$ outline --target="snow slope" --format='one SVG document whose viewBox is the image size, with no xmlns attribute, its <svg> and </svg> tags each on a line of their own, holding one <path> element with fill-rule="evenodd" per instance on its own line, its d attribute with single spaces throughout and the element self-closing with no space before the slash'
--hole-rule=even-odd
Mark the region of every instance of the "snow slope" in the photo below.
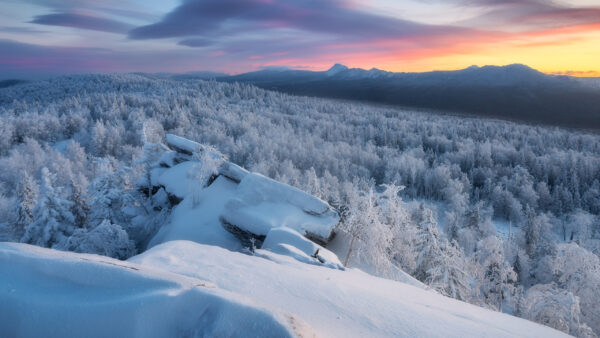
<svg viewBox="0 0 600 338">
<path fill-rule="evenodd" d="M 225 291 L 208 282 L 102 256 L 63 252 L 17 243 L 0 243 L 0 337 L 159 337 L 247 336 L 276 337 L 313 336 L 311 329 L 298 318 L 282 311 L 269 309 L 242 295 Z"/>
<path fill-rule="evenodd" d="M 345 337 L 373 337 L 382 336 L 428 337 L 562 337 L 567 335 L 550 328 L 505 314 L 494 312 L 441 296 L 436 293 L 401 283 L 375 277 L 354 269 L 344 271 L 302 263 L 294 259 L 265 250 L 257 250 L 258 257 L 230 251 L 214 246 L 209 246 L 186 241 L 174 241 L 159 245 L 140 255 L 131 258 L 130 262 L 161 269 L 207 281 L 233 293 L 259 300 L 268 306 L 293 313 L 308 323 L 318 336 Z"/>
</svg>

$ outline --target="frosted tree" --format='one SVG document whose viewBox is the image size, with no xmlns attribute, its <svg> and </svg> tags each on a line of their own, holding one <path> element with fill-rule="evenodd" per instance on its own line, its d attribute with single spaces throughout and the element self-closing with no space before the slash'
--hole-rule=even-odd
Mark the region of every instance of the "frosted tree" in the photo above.
<svg viewBox="0 0 600 338">
<path fill-rule="evenodd" d="M 425 282 L 434 289 L 447 296 L 464 301 L 470 301 L 472 293 L 469 277 L 467 271 L 467 265 L 462 253 L 456 244 L 448 242 L 446 239 L 442 239 L 440 243 L 439 254 L 430 262 L 431 267 L 427 271 L 427 278 Z"/>
<path fill-rule="evenodd" d="M 75 222 L 76 226 L 81 228 L 87 226 L 87 219 L 89 212 L 89 207 L 87 203 L 87 179 L 80 173 L 71 176 L 70 181 L 70 193 L 69 200 L 73 202 L 71 210 L 75 218 Z"/>
<path fill-rule="evenodd" d="M 163 153 L 169 149 L 166 146 L 160 142 L 159 135 L 153 132 L 151 132 L 155 129 L 144 126 L 142 137 L 144 144 L 142 148 L 142 155 L 137 159 L 135 163 L 140 166 L 143 174 L 143 186 L 145 192 L 152 205 L 153 201 L 153 192 L 152 171 L 155 167 L 155 165 Z"/>
<path fill-rule="evenodd" d="M 416 255 L 416 264 L 414 272 L 414 276 L 441 293 L 450 297 L 465 301 L 469 300 L 471 296 L 471 289 L 468 275 L 466 262 L 460 250 L 455 243 L 451 243 L 441 236 L 438 229 L 437 223 L 430 210 L 421 205 L 413 217 L 417 223 L 417 230 L 414 251 Z"/>
<path fill-rule="evenodd" d="M 39 187 L 33 179 L 27 172 L 23 172 L 22 177 L 17 186 L 16 197 L 17 197 L 16 204 L 14 208 L 15 220 L 14 218 L 13 232 L 17 238 L 21 238 L 24 234 L 25 230 L 32 221 L 34 216 L 33 213 L 38 197 Z"/>
<path fill-rule="evenodd" d="M 453 233 L 457 241 L 467 254 L 471 254 L 475 251 L 478 241 L 484 238 L 495 234 L 495 230 L 491 221 L 491 215 L 492 211 L 488 208 L 486 208 L 482 202 L 478 202 L 469 209 L 463 218 L 462 225 L 456 225 L 461 222 L 449 218 L 451 233 Z"/>
<path fill-rule="evenodd" d="M 204 146 L 198 151 L 193 153 L 192 158 L 196 161 L 191 170 L 188 171 L 187 176 L 195 181 L 195 185 L 188 187 L 192 198 L 192 204 L 195 206 L 199 205 L 200 201 L 199 196 L 201 190 L 211 183 L 211 180 L 215 179 L 219 172 L 219 168 L 225 160 L 222 154 L 212 147 L 208 146 Z"/>
<path fill-rule="evenodd" d="M 343 219 L 338 228 L 350 236 L 350 241 L 348 250 L 343 265 L 348 266 L 349 261 L 354 253 L 356 242 L 365 241 L 368 235 L 368 228 L 378 222 L 375 213 L 375 196 L 372 190 L 366 193 L 360 192 L 353 187 L 347 184 L 346 194 L 345 198 L 347 203 L 346 212 L 342 215 Z"/>
<path fill-rule="evenodd" d="M 562 244 L 558 246 L 558 250 L 553 258 L 550 267 L 550 272 L 554 273 L 558 285 L 572 292 L 580 298 L 580 303 L 583 320 L 596 332 L 600 332 L 600 309 L 598 306 L 598 299 L 600 299 L 600 258 L 587 250 L 572 242 L 567 244 Z"/>
<path fill-rule="evenodd" d="M 28 225 L 22 238 L 21 242 L 47 247 L 62 246 L 67 239 L 73 232 L 76 228 L 74 224 L 75 218 L 71 211 L 73 203 L 61 196 L 62 189 L 53 185 L 54 176 L 48 169 L 44 167 L 41 172 L 41 186 L 38 201 L 33 211 L 33 221 Z"/>
<path fill-rule="evenodd" d="M 539 284 L 531 287 L 519 301 L 516 313 L 523 318 L 545 325 L 578 337 L 596 337 L 592 330 L 583 320 L 580 305 L 579 298 L 569 291 L 560 288 L 555 284 Z"/>
<path fill-rule="evenodd" d="M 65 249 L 72 251 L 83 253 L 90 253 L 103 255 L 119 259 L 126 259 L 135 254 L 135 245 L 133 241 L 129 239 L 128 233 L 120 226 L 112 223 L 106 219 L 101 224 L 91 229 L 78 229 L 69 237 L 67 242 L 64 246 Z"/>
<path fill-rule="evenodd" d="M 552 236 L 552 218 L 546 214 L 535 215 L 534 209 L 529 208 L 526 212 L 527 216 L 527 219 L 524 226 L 525 228 L 525 237 L 527 253 L 531 257 L 538 257 L 552 252 L 555 246 Z"/>
<path fill-rule="evenodd" d="M 133 202 L 133 198 L 129 191 L 128 175 L 131 169 L 126 167 L 114 172 L 106 172 L 92 181 L 88 189 L 89 198 L 88 205 L 90 211 L 88 219 L 90 227 L 96 226 L 107 220 L 114 224 L 118 224 L 124 226 L 128 224 L 131 217 L 125 212 L 125 208 Z"/>
<path fill-rule="evenodd" d="M 477 276 L 478 287 L 486 303 L 493 308 L 502 311 L 505 301 L 511 301 L 515 291 L 515 283 L 517 280 L 517 276 L 512 267 L 504 259 L 503 247 L 500 239 L 494 236 L 490 236 L 478 242 L 477 251 L 474 258 L 479 264 L 479 269 Z"/>
<path fill-rule="evenodd" d="M 428 277 L 428 271 L 434 267 L 434 263 L 441 252 L 440 243 L 440 235 L 437 227 L 437 223 L 430 209 L 425 208 L 423 204 L 421 204 L 418 211 L 412 216 L 417 225 L 418 230 L 416 234 L 415 241 L 414 251 L 416 255 L 416 264 L 413 276 L 421 281 L 426 281 Z"/>
<path fill-rule="evenodd" d="M 393 265 L 391 258 L 391 246 L 393 242 L 394 224 L 386 224 L 388 220 L 383 217 L 386 203 L 391 203 L 382 193 L 377 193 L 371 189 L 367 191 L 361 191 L 350 185 L 346 185 L 345 197 L 347 205 L 347 211 L 343 216 L 343 220 L 339 226 L 339 230 L 343 231 L 350 236 L 350 245 L 343 263 L 347 266 L 350 262 L 351 258 L 355 258 L 372 269 L 374 273 L 390 278 L 393 278 L 397 268 Z"/>
<path fill-rule="evenodd" d="M 517 282 L 522 285 L 527 286 L 529 285 L 530 278 L 532 277 L 532 271 L 531 260 L 524 249 L 518 249 L 518 250 L 515 256 L 514 267 L 513 265 L 514 270 L 517 275 Z"/>
</svg>

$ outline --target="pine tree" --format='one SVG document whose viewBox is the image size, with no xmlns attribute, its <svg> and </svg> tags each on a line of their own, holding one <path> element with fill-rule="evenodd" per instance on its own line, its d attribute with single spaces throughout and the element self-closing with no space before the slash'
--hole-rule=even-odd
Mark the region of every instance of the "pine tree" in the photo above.
<svg viewBox="0 0 600 338">
<path fill-rule="evenodd" d="M 33 212 L 38 196 L 39 188 L 31 176 L 26 173 L 28 172 L 23 172 L 23 175 L 17 186 L 17 203 L 15 206 L 15 223 L 13 227 L 13 232 L 17 238 L 21 238 L 24 234 L 26 228 L 33 220 Z"/>
<path fill-rule="evenodd" d="M 75 229 L 75 218 L 71 211 L 73 203 L 67 199 L 62 197 L 62 189 L 58 187 L 53 187 L 54 176 L 48 169 L 44 167 L 41 172 L 41 187 L 38 201 L 33 211 L 33 222 L 29 224 L 21 240 L 21 242 L 47 247 L 62 246 Z"/>
<path fill-rule="evenodd" d="M 93 180 L 89 187 L 89 193 L 88 206 L 90 211 L 88 220 L 89 226 L 94 227 L 100 224 L 105 220 L 109 220 L 112 224 L 119 224 L 122 226 L 128 225 L 131 217 L 124 212 L 124 208 L 133 202 L 133 198 L 128 191 L 127 173 L 130 169 L 126 167 L 118 171 L 106 173 Z"/>
<path fill-rule="evenodd" d="M 101 224 L 91 229 L 77 229 L 69 239 L 65 246 L 67 250 L 83 253 L 91 253 L 103 255 L 119 259 L 126 259 L 135 254 L 135 245 L 133 241 L 129 239 L 127 232 L 120 226 L 112 223 L 108 220 L 104 220 Z"/>
<path fill-rule="evenodd" d="M 87 202 L 87 197 L 86 188 L 83 182 L 88 182 L 81 174 L 77 179 L 71 176 L 71 193 L 69 198 L 73 203 L 71 210 L 75 218 L 75 224 L 78 228 L 82 228 L 87 226 L 87 218 L 90 211 Z"/>
<path fill-rule="evenodd" d="M 478 279 L 479 289 L 486 303 L 493 308 L 501 311 L 505 301 L 509 299 L 515 292 L 514 282 L 518 279 L 513 269 L 505 260 L 501 240 L 494 236 L 490 236 L 480 241 L 475 258 L 480 263 L 480 270 L 478 274 Z"/>
</svg>

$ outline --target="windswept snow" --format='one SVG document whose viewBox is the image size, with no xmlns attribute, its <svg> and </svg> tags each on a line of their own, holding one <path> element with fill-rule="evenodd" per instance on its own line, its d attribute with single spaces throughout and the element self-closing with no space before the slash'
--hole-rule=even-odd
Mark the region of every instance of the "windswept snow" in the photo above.
<svg viewBox="0 0 600 338">
<path fill-rule="evenodd" d="M 150 267 L 158 268 L 207 281 L 233 293 L 256 299 L 269 306 L 293 313 L 307 322 L 316 332 L 317 336 L 346 337 L 376 337 L 380 336 L 429 337 L 562 337 L 567 335 L 550 328 L 508 315 L 487 310 L 402 283 L 375 277 L 354 269 L 343 271 L 302 263 L 294 259 L 265 250 L 257 250 L 258 255 L 267 259 L 186 241 L 174 241 L 157 246 L 142 254 L 131 258 L 131 262 Z"/>
<path fill-rule="evenodd" d="M 276 309 L 269 309 L 243 295 L 221 290 L 212 283 L 102 256 L 70 253 L 36 247 L 24 244 L 0 243 L 0 336 L 6 337 L 216 337 L 246 336 L 277 337 L 313 336 L 313 331 L 296 316 Z"/>
<path fill-rule="evenodd" d="M 309 240 L 294 230 L 286 227 L 278 227 L 270 230 L 267 235 L 260 249 L 266 250 L 283 255 L 289 256 L 301 262 L 312 264 L 323 265 L 329 267 L 343 270 L 344 268 L 342 264 L 334 253 L 315 243 Z"/>
</svg>

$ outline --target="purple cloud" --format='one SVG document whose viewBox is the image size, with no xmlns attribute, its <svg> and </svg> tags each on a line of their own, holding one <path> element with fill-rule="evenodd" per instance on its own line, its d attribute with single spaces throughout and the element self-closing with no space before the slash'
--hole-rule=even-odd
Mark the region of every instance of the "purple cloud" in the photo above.
<svg viewBox="0 0 600 338">
<path fill-rule="evenodd" d="M 190 39 L 185 39 L 177 43 L 179 45 L 191 47 L 206 47 L 214 44 L 214 41 L 210 39 L 202 38 L 188 38 Z"/>
<path fill-rule="evenodd" d="M 115 33 L 125 33 L 131 29 L 132 25 L 114 20 L 94 16 L 71 13 L 56 13 L 54 14 L 40 15 L 35 17 L 30 23 L 47 25 L 71 27 L 83 29 L 101 31 Z"/>
<path fill-rule="evenodd" d="M 600 7 L 575 7 L 561 4 L 552 1 L 532 0 L 458 0 L 458 4 L 466 6 L 474 6 L 486 9 L 486 12 L 475 18 L 467 21 L 466 23 L 477 27 L 494 27 L 501 30 L 505 29 L 510 30 L 536 30 L 594 23 L 600 23 Z"/>
<path fill-rule="evenodd" d="M 342 36 L 349 40 L 354 40 L 378 38 L 382 39 L 439 35 L 463 34 L 468 33 L 470 29 L 446 26 L 434 26 L 365 12 L 352 8 L 344 1 L 302 0 L 185 0 L 182 4 L 167 14 L 157 23 L 135 28 L 128 33 L 131 39 L 148 39 L 199 36 L 210 37 L 215 35 L 224 36 L 251 30 L 287 28 L 315 33 Z M 183 44 L 189 45 L 188 41 Z"/>
<path fill-rule="evenodd" d="M 47 31 L 40 30 L 34 29 L 28 27 L 10 26 L 0 26 L 0 32 L 11 33 L 27 34 L 31 34 L 46 33 Z"/>
</svg>

